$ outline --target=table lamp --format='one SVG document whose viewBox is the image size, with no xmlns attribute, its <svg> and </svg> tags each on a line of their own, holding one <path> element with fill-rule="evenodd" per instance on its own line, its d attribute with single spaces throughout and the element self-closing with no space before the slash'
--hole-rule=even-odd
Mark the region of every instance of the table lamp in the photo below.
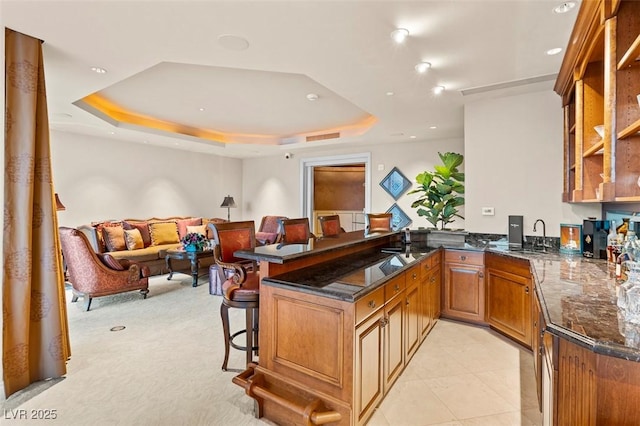
<svg viewBox="0 0 640 426">
<path fill-rule="evenodd" d="M 232 196 L 228 195 L 224 199 L 220 207 L 225 208 L 225 206 L 228 210 L 228 221 L 230 221 L 230 208 L 235 208 L 237 207 L 234 200 Z"/>
</svg>

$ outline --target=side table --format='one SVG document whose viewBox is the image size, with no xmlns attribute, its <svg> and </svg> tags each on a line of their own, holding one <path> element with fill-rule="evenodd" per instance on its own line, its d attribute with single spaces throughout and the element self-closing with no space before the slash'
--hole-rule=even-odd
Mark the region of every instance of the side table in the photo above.
<svg viewBox="0 0 640 426">
<path fill-rule="evenodd" d="M 213 257 L 213 250 L 204 250 L 192 252 L 188 252 L 183 249 L 168 249 L 165 258 L 167 268 L 170 272 L 167 278 L 169 281 L 175 272 L 183 272 L 174 270 L 172 266 L 172 260 L 190 260 L 190 271 L 192 278 L 192 286 L 197 287 L 199 264 L 200 259 L 209 257 Z"/>
</svg>

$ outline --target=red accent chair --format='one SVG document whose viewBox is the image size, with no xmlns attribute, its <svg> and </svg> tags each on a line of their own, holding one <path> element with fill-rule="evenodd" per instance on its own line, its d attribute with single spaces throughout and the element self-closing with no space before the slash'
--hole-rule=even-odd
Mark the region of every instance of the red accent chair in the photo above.
<svg viewBox="0 0 640 426">
<path fill-rule="evenodd" d="M 85 300 L 85 309 L 89 312 L 92 298 L 139 290 L 145 300 L 148 293 L 148 285 L 149 267 L 124 259 L 116 259 L 107 253 L 103 254 L 98 254 L 94 252 L 85 234 L 74 228 L 60 227 L 59 231 L 64 259 L 67 267 L 68 280 L 72 286 L 73 297 L 71 302 L 76 302 L 79 296 L 83 296 Z"/>
<path fill-rule="evenodd" d="M 379 232 L 388 232 L 392 231 L 391 220 L 392 222 L 392 213 L 371 213 L 365 215 L 365 227 L 366 233 Z"/>
<path fill-rule="evenodd" d="M 261 245 L 274 244 L 278 243 L 280 239 L 279 226 L 278 219 L 289 219 L 284 216 L 264 216 L 261 221 L 260 227 L 256 233 L 256 238 L 257 244 Z"/>
<path fill-rule="evenodd" d="M 225 341 L 225 355 L 222 367 L 222 371 L 227 371 L 227 367 L 230 347 L 246 352 L 246 364 L 253 362 L 253 354 L 258 352 L 259 297 L 260 283 L 260 277 L 256 262 L 246 260 L 238 258 L 233 254 L 236 250 L 256 248 L 255 227 L 254 221 L 237 222 L 216 223 L 209 224 L 213 231 L 215 243 L 214 252 L 214 259 L 220 271 L 227 270 L 233 270 L 234 274 L 229 280 L 225 277 L 222 286 L 222 293 L 223 297 L 220 309 Z M 246 328 L 231 334 L 229 319 L 229 308 L 245 309 Z M 243 347 L 233 342 L 234 338 L 242 334 L 246 334 L 246 343 Z"/>
<path fill-rule="evenodd" d="M 297 218 L 293 219 L 279 219 L 281 238 L 281 244 L 308 244 L 310 239 L 315 238 L 315 235 L 310 232 L 309 219 L 307 218 Z"/>
<path fill-rule="evenodd" d="M 340 219 L 339 215 L 327 215 L 325 216 L 319 216 L 318 219 L 323 237 L 333 237 L 345 232 L 345 230 L 341 227 L 340 223 Z"/>
</svg>

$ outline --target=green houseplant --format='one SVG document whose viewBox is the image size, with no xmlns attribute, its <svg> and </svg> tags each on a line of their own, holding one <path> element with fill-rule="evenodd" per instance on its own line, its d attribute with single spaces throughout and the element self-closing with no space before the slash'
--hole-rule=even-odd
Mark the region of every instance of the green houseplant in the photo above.
<svg viewBox="0 0 640 426">
<path fill-rule="evenodd" d="M 465 175 L 457 169 L 463 161 L 463 154 L 448 152 L 443 154 L 439 152 L 438 154 L 443 164 L 435 166 L 433 172 L 426 171 L 417 175 L 416 180 L 419 187 L 409 192 L 409 194 L 417 193 L 421 194 L 417 200 L 412 203 L 411 207 L 416 208 L 419 216 L 424 216 L 436 229 L 441 222 L 441 229 L 445 229 L 446 225 L 454 221 L 456 217 L 464 219 L 459 213 L 458 207 L 464 205 Z"/>
</svg>

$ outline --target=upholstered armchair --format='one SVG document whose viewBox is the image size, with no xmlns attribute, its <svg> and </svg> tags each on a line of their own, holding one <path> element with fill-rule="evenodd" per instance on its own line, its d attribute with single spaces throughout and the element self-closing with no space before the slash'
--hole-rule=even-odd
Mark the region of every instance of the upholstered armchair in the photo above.
<svg viewBox="0 0 640 426">
<path fill-rule="evenodd" d="M 391 220 L 392 222 L 392 213 L 371 213 L 365 215 L 365 233 L 380 232 L 388 232 L 392 231 Z"/>
<path fill-rule="evenodd" d="M 137 290 L 146 298 L 148 291 L 148 284 L 149 268 L 127 260 L 118 260 L 108 254 L 95 254 L 85 234 L 75 228 L 60 227 L 59 231 L 64 259 L 67 267 L 67 271 L 73 294 L 72 302 L 76 302 L 79 296 L 84 296 L 86 312 L 89 310 L 93 298 Z"/>
<path fill-rule="evenodd" d="M 326 215 L 324 216 L 319 216 L 318 219 L 323 237 L 334 237 L 346 231 L 341 227 L 340 222 L 340 215 Z"/>
<path fill-rule="evenodd" d="M 279 219 L 288 219 L 284 216 L 264 216 L 261 221 L 260 227 L 259 228 L 255 235 L 257 244 L 260 245 L 274 244 L 279 242 L 280 238 L 279 229 Z"/>
</svg>

